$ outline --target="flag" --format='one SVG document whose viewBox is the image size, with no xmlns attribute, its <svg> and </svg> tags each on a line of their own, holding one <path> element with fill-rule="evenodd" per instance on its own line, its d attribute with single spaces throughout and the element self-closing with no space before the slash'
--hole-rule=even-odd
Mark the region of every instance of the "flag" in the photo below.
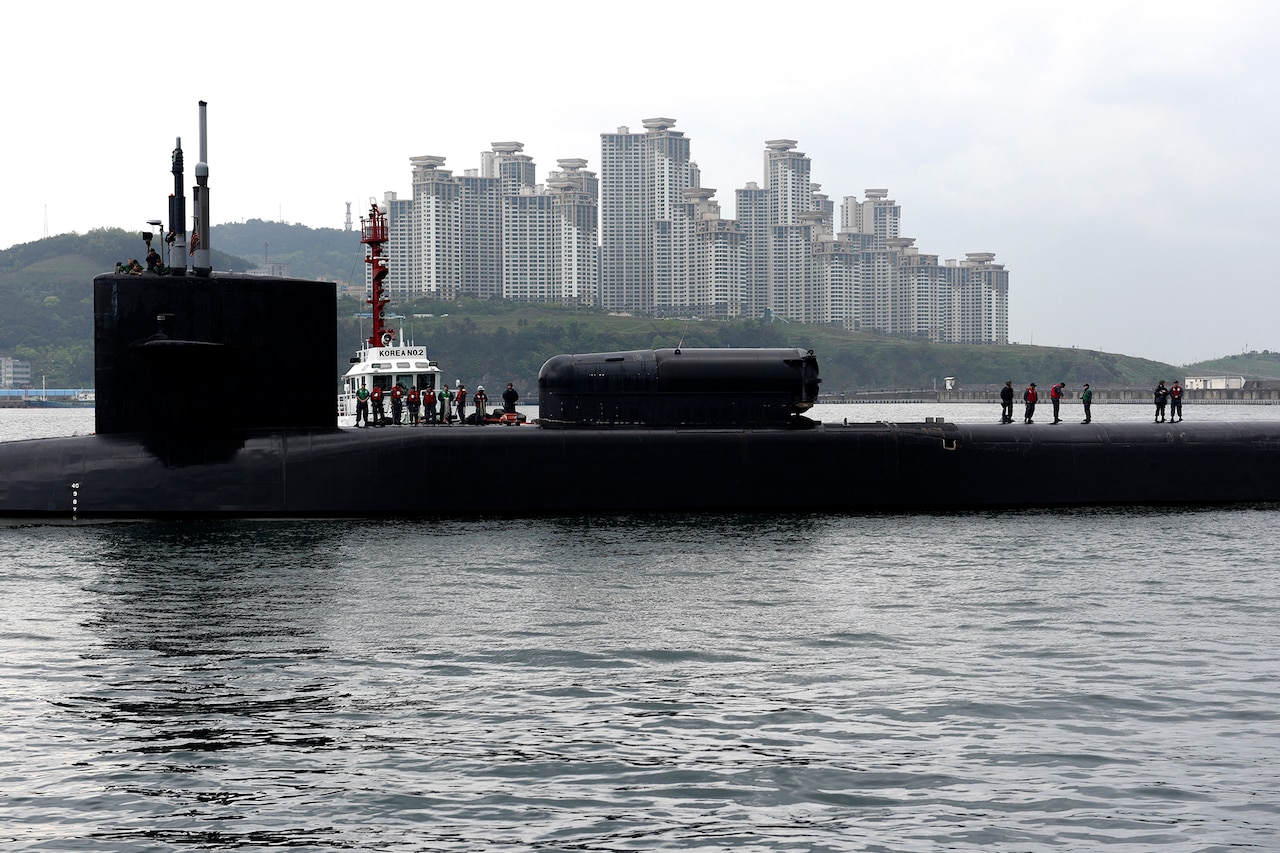
<svg viewBox="0 0 1280 853">
<path fill-rule="evenodd" d="M 198 231 L 192 231 L 189 251 L 189 255 L 194 255 L 194 252 L 199 248 L 200 240 Z"/>
</svg>

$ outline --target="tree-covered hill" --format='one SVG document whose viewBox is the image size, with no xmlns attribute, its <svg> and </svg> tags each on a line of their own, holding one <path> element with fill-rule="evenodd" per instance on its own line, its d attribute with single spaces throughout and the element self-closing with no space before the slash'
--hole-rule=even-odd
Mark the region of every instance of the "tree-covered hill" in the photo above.
<svg viewBox="0 0 1280 853">
<path fill-rule="evenodd" d="M 360 232 L 328 228 L 314 229 L 306 226 L 254 219 L 245 222 L 219 225 L 212 228 L 211 245 L 229 253 L 249 260 L 254 268 L 268 264 L 287 264 L 290 277 L 348 283 L 355 279 L 363 283 L 365 254 Z"/>
<path fill-rule="evenodd" d="M 520 388 L 533 388 L 540 365 L 554 354 L 671 347 L 768 346 L 812 348 L 818 357 L 825 392 L 851 392 L 876 389 L 941 387 L 943 377 L 956 376 L 964 386 L 1030 382 L 1089 382 L 1096 387 L 1152 384 L 1158 378 L 1182 375 L 1170 365 L 1128 356 L 1084 350 L 1028 346 L 970 346 L 901 339 L 870 333 L 853 333 L 827 327 L 753 321 L 702 321 L 611 316 L 603 312 L 552 306 L 466 300 L 448 303 L 421 300 L 394 306 L 407 340 L 427 347 L 429 357 L 441 364 L 447 380 L 501 387 L 511 380 Z M 348 357 L 369 331 L 369 321 L 355 316 L 368 309 L 356 300 L 344 299 L 339 302 L 338 368 L 345 371 Z"/>
<path fill-rule="evenodd" d="M 524 303 L 420 300 L 390 307 L 404 317 L 406 335 L 426 347 L 450 379 L 503 387 L 508 380 L 531 390 L 541 363 L 556 353 L 677 346 L 797 346 L 816 351 L 826 392 L 895 388 L 929 388 L 949 375 L 965 386 L 1024 382 L 1146 386 L 1156 379 L 1217 371 L 1267 379 L 1280 376 L 1280 354 L 1252 353 L 1181 368 L 1129 356 L 1086 350 L 1028 346 L 966 346 L 843 331 L 828 327 L 754 321 L 700 321 L 611 316 L 603 312 Z M 31 361 L 33 376 L 43 376 L 50 387 L 90 387 L 93 381 L 91 279 L 114 268 L 116 262 L 146 254 L 139 232 L 107 227 L 84 235 L 64 234 L 0 251 L 0 355 Z M 213 228 L 213 263 L 217 269 L 243 271 L 269 262 L 288 264 L 291 276 L 345 282 L 363 273 L 359 233 L 255 220 Z M 342 299 L 335 337 L 334 383 L 360 340 L 368 334 L 368 321 L 354 316 L 368 309 L 362 302 Z"/>
<path fill-rule="evenodd" d="M 92 387 L 93 381 L 93 320 L 92 283 L 94 276 L 113 270 L 117 262 L 145 258 L 146 248 L 139 232 L 114 228 L 96 229 L 84 235 L 66 234 L 18 245 L 0 252 L 0 355 L 31 362 L 34 383 L 42 376 L 49 387 L 66 388 Z M 220 269 L 247 269 L 247 262 L 214 249 L 212 263 Z"/>
<path fill-rule="evenodd" d="M 1247 379 L 1271 380 L 1280 381 L 1280 354 L 1265 350 L 1231 355 L 1198 363 L 1187 368 L 1187 373 L 1203 375 L 1222 375 L 1243 376 Z"/>
</svg>

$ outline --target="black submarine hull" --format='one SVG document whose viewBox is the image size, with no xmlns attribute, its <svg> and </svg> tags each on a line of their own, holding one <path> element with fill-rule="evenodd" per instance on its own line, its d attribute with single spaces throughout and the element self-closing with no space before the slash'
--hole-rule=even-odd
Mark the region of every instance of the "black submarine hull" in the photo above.
<svg viewBox="0 0 1280 853">
<path fill-rule="evenodd" d="M 688 511 L 895 511 L 1131 504 L 1166 505 L 1280 501 L 1280 426 L 1279 422 L 1085 425 L 819 424 L 803 429 L 665 429 L 551 430 L 528 426 L 393 427 L 362 429 L 281 430 L 226 436 L 101 435 L 0 444 L 0 516 L 69 521 L 110 518 L 403 516 Z"/>
<path fill-rule="evenodd" d="M 1193 504 L 1280 501 L 1280 422 L 1081 425 L 818 424 L 803 416 L 815 400 L 820 382 L 815 354 L 804 349 L 674 349 L 555 356 L 539 373 L 539 426 L 490 426 L 338 428 L 334 406 L 335 286 L 328 283 L 229 274 L 189 277 L 107 274 L 94 279 L 96 435 L 0 444 L 0 517 L 73 521 L 110 518 L 395 516 L 690 511 L 879 511 L 1124 504 Z M 307 366 L 280 383 L 268 381 L 285 364 Z"/>
</svg>

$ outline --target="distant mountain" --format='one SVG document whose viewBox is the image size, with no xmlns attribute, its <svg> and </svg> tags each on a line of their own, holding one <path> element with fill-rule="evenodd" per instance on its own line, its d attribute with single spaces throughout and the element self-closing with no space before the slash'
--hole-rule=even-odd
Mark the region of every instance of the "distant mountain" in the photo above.
<svg viewBox="0 0 1280 853">
<path fill-rule="evenodd" d="M 244 222 L 218 225 L 211 230 L 211 242 L 214 247 L 250 261 L 251 267 L 263 267 L 269 264 L 286 264 L 291 277 L 349 283 L 354 280 L 363 283 L 365 254 L 360 232 L 328 228 L 315 229 L 305 226 L 255 219 Z"/>
<path fill-rule="evenodd" d="M 92 283 L 94 276 L 113 270 L 117 262 L 145 258 L 146 248 L 139 232 L 114 228 L 95 229 L 84 235 L 66 234 L 18 245 L 0 252 L 0 355 L 31 362 L 33 379 L 43 376 L 49 387 L 66 388 L 91 387 L 93 383 L 93 320 Z M 248 269 L 247 261 L 214 249 L 211 262 L 219 269 Z"/>
<path fill-rule="evenodd" d="M 1230 372 L 1253 378 L 1280 376 L 1280 354 L 1242 355 L 1183 368 L 1128 356 L 1086 350 L 1028 346 L 965 346 L 842 331 L 831 327 L 752 321 L 699 321 L 610 316 L 600 311 L 506 302 L 416 300 L 392 308 L 408 318 L 406 332 L 424 345 L 450 377 L 502 387 L 511 380 L 527 392 L 533 388 L 541 362 L 555 353 L 684 346 L 799 346 L 817 352 L 826 392 L 894 388 L 928 388 L 952 375 L 965 387 L 1024 382 L 1146 386 L 1156 380 L 1193 373 Z M 121 261 L 146 254 L 139 232 L 104 227 L 82 235 L 61 235 L 0 251 L 0 355 L 31 361 L 33 376 L 44 376 L 49 387 L 90 387 L 93 381 L 91 279 Z M 212 230 L 213 263 L 216 269 L 242 271 L 273 263 L 288 264 L 290 276 L 341 282 L 363 279 L 363 250 L 359 233 L 253 220 L 243 223 L 219 225 Z M 339 302 L 335 346 L 335 380 L 368 328 L 358 317 L 368 306 L 347 298 Z"/>
<path fill-rule="evenodd" d="M 1247 379 L 1280 381 L 1280 354 L 1265 350 L 1260 353 L 1253 351 L 1200 362 L 1184 367 L 1184 373 L 1191 375 L 1225 375 L 1242 376 Z"/>
</svg>

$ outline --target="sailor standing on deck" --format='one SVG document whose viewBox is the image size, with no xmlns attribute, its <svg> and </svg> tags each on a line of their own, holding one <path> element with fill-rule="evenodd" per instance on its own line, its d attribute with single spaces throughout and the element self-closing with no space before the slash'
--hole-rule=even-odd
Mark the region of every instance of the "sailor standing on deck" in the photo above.
<svg viewBox="0 0 1280 853">
<path fill-rule="evenodd" d="M 361 421 L 363 418 L 363 427 L 368 427 L 369 411 L 369 400 L 370 394 L 366 387 L 365 380 L 362 378 L 360 382 L 360 387 L 356 393 L 357 404 L 356 402 L 355 426 L 361 427 Z"/>
<path fill-rule="evenodd" d="M 1080 398 L 1083 405 L 1084 413 L 1084 417 L 1083 424 L 1089 424 L 1091 421 L 1091 410 L 1092 392 L 1089 383 L 1084 383 Z"/>
<path fill-rule="evenodd" d="M 441 424 L 447 425 L 451 422 L 452 416 L 452 402 L 453 394 L 447 383 L 442 385 L 440 392 L 438 394 L 440 413 L 440 420 Z"/>
<path fill-rule="evenodd" d="M 373 411 L 374 425 L 380 427 L 384 425 L 385 411 L 383 397 L 383 389 L 376 383 L 371 392 L 371 398 L 373 405 Z"/>
<path fill-rule="evenodd" d="M 506 389 L 503 393 L 504 412 L 514 414 L 516 411 L 516 404 L 519 399 L 519 395 L 512 383 L 509 382 Z"/>
<path fill-rule="evenodd" d="M 1182 411 L 1183 389 L 1180 383 L 1175 379 L 1169 388 L 1170 410 L 1170 422 L 1178 422 L 1182 421 Z"/>
<path fill-rule="evenodd" d="M 467 391 L 461 381 L 457 382 L 455 396 L 456 401 L 457 417 L 460 423 L 465 424 L 467 403 Z"/>
<path fill-rule="evenodd" d="M 474 405 L 476 412 L 476 421 L 477 425 L 484 425 L 487 411 L 488 398 L 483 385 L 479 385 L 473 396 Z"/>
<path fill-rule="evenodd" d="M 391 394 L 392 400 L 392 417 L 394 425 L 401 425 L 401 420 L 403 408 L 404 389 L 401 383 L 397 382 L 393 385 Z"/>
<path fill-rule="evenodd" d="M 1012 422 L 1014 392 L 1011 380 L 1006 382 L 1004 387 L 1000 390 L 1001 406 L 1002 411 L 1001 416 L 1001 424 L 1007 424 Z"/>
<path fill-rule="evenodd" d="M 1053 419 L 1052 423 L 1056 424 L 1060 422 L 1059 411 L 1065 385 L 1065 382 L 1061 382 L 1051 387 L 1050 395 L 1053 411 Z"/>
<path fill-rule="evenodd" d="M 434 388 L 430 385 L 423 390 L 421 399 L 423 406 L 425 423 L 434 425 L 437 421 L 437 400 Z"/>
<path fill-rule="evenodd" d="M 1024 392 L 1024 401 L 1025 405 L 1024 418 L 1024 423 L 1029 424 L 1033 423 L 1033 418 L 1038 396 L 1036 389 L 1036 383 L 1032 382 Z"/>
<path fill-rule="evenodd" d="M 407 402 L 409 413 L 409 421 L 410 425 L 419 425 L 420 396 L 416 385 L 410 387 L 407 398 Z"/>
</svg>

